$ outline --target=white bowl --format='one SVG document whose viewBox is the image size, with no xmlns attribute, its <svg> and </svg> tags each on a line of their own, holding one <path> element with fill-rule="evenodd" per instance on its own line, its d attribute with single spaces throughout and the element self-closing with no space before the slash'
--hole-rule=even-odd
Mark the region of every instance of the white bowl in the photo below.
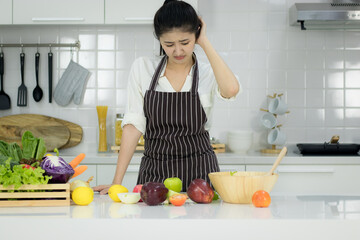
<svg viewBox="0 0 360 240">
<path fill-rule="evenodd" d="M 250 148 L 252 144 L 252 138 L 250 139 L 241 140 L 237 139 L 238 140 L 229 138 L 228 141 L 228 146 L 231 151 L 237 153 L 246 153 Z"/>
<path fill-rule="evenodd" d="M 250 149 L 252 142 L 253 137 L 253 133 L 252 131 L 244 130 L 237 130 L 229 132 L 228 133 L 228 137 L 227 141 L 228 147 L 232 152 L 239 153 L 245 153 Z"/>
<path fill-rule="evenodd" d="M 127 204 L 132 204 L 137 203 L 140 199 L 141 198 L 140 193 L 137 193 L 127 192 L 125 193 L 119 193 L 117 194 L 121 202 Z"/>
</svg>

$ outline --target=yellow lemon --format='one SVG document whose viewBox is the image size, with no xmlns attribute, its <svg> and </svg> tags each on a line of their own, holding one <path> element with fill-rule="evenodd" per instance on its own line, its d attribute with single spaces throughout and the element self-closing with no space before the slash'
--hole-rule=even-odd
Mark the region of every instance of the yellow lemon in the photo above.
<svg viewBox="0 0 360 240">
<path fill-rule="evenodd" d="M 109 189 L 108 194 L 113 201 L 117 202 L 121 202 L 121 201 L 118 196 L 117 194 L 119 193 L 123 193 L 128 192 L 128 189 L 125 187 L 121 185 L 117 184 L 116 185 L 112 185 Z"/>
<path fill-rule="evenodd" d="M 72 200 L 78 205 L 86 206 L 86 205 L 90 204 L 93 200 L 94 193 L 91 187 L 78 187 L 73 191 L 72 196 Z"/>
</svg>

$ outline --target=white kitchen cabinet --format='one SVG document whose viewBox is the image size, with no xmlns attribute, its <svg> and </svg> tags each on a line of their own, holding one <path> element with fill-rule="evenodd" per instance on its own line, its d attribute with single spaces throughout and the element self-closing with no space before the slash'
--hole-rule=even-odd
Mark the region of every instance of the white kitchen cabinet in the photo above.
<svg viewBox="0 0 360 240">
<path fill-rule="evenodd" d="M 107 184 L 111 184 L 113 180 L 116 168 L 116 165 L 98 165 L 97 168 L 97 183 L 98 185 Z M 131 192 L 135 186 L 136 185 L 139 168 L 139 165 L 129 165 L 122 182 L 122 185 L 126 187 Z"/>
<path fill-rule="evenodd" d="M 113 180 L 116 168 L 116 165 L 97 165 L 97 184 L 100 185 L 104 185 L 111 184 Z"/>
<path fill-rule="evenodd" d="M 13 0 L 13 24 L 104 24 L 104 0 L 51 0 Z"/>
<path fill-rule="evenodd" d="M 72 179 L 71 180 L 70 182 L 78 179 L 86 181 L 92 176 L 94 177 L 92 181 L 90 182 L 90 186 L 92 187 L 97 186 L 97 166 L 95 165 L 88 165 L 87 164 L 88 168 L 85 172 L 78 176 Z"/>
<path fill-rule="evenodd" d="M 304 195 L 308 194 L 315 195 L 329 195 L 344 194 L 349 195 L 360 194 L 360 165 L 285 165 L 281 166 L 278 166 L 276 172 L 280 175 L 271 193 L 299 194 Z M 246 165 L 246 171 L 268 171 L 271 169 L 271 165 Z"/>
<path fill-rule="evenodd" d="M 161 7 L 165 0 L 134 0 L 130 1 L 126 0 L 105 0 L 105 24 L 152 24 L 154 16 L 157 10 Z M 189 3 L 197 10 L 197 0 L 185 0 Z"/>
<path fill-rule="evenodd" d="M 0 24 L 12 24 L 12 0 L 0 0 Z"/>
</svg>

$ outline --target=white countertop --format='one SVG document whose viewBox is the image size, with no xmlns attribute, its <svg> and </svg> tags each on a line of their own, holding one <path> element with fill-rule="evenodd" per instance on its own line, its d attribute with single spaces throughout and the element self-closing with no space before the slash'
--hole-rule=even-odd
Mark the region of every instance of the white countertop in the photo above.
<svg viewBox="0 0 360 240">
<path fill-rule="evenodd" d="M 131 237 L 135 239 L 198 239 L 220 239 L 225 237 L 235 239 L 336 239 L 360 239 L 360 196 L 294 196 L 272 195 L 272 204 L 267 208 L 256 208 L 251 204 L 230 204 L 219 200 L 209 204 L 187 203 L 180 207 L 169 205 L 148 206 L 144 203 L 132 204 L 115 203 L 106 195 L 95 194 L 95 200 L 88 206 L 81 206 L 73 205 L 66 207 L 24 207 L 0 208 L 0 225 L 1 239 L 115 239 L 126 239 L 123 237 Z"/>
</svg>

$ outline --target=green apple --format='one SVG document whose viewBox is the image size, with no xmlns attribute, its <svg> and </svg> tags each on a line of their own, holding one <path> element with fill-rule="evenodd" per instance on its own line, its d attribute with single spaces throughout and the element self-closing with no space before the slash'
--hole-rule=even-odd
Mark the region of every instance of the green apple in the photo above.
<svg viewBox="0 0 360 240">
<path fill-rule="evenodd" d="M 166 188 L 175 192 L 181 192 L 182 188 L 182 183 L 181 179 L 180 179 L 176 177 L 171 177 L 173 178 L 169 178 L 165 179 L 164 184 Z"/>
</svg>

